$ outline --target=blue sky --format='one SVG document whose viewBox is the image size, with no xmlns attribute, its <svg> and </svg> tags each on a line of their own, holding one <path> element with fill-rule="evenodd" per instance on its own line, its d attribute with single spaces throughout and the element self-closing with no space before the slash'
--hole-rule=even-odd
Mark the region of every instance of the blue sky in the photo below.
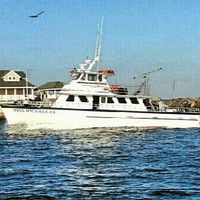
<svg viewBox="0 0 200 200">
<path fill-rule="evenodd" d="M 86 57 L 93 58 L 94 54 L 97 32 L 97 25 L 100 21 L 102 16 L 104 16 L 104 24 L 100 66 L 103 68 L 111 68 L 115 70 L 116 75 L 112 80 L 113 83 L 119 83 L 131 85 L 135 84 L 133 77 L 139 77 L 142 73 L 154 70 L 162 66 L 162 70 L 150 76 L 150 87 L 152 96 L 160 96 L 164 98 L 179 97 L 199 97 L 200 71 L 200 3 L 196 0 L 103 0 L 96 1 L 92 0 L 55 0 L 0 0 L 0 69 L 6 69 L 21 70 L 25 71 L 31 67 L 30 75 L 30 82 L 38 86 L 49 81 L 70 81 L 69 71 L 83 61 Z M 27 17 L 44 10 L 44 13 L 35 19 Z M 173 84 L 175 80 L 175 88 L 173 92 Z"/>
</svg>

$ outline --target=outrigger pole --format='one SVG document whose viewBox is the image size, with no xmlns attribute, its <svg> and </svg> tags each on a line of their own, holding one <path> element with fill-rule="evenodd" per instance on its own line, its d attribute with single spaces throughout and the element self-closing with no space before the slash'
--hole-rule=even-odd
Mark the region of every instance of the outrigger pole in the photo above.
<svg viewBox="0 0 200 200">
<path fill-rule="evenodd" d="M 100 57 L 101 49 L 102 40 L 103 30 L 103 25 L 104 17 L 102 17 L 101 23 L 99 29 L 99 39 L 98 50 L 97 54 L 98 58 L 97 70 L 98 70 Z"/>
<path fill-rule="evenodd" d="M 101 22 L 102 23 L 98 24 L 98 31 L 96 43 L 95 53 L 93 62 L 90 64 L 87 70 L 91 70 L 94 65 L 97 64 L 98 67 L 99 63 L 101 48 L 102 38 L 103 30 L 102 32 L 103 26 L 104 17 L 102 17 Z"/>
</svg>

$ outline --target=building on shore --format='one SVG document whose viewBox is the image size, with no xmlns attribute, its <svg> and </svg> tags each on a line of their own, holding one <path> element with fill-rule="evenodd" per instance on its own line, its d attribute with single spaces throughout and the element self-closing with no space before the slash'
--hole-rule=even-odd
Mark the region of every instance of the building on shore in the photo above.
<svg viewBox="0 0 200 200">
<path fill-rule="evenodd" d="M 40 95 L 41 100 L 42 99 L 46 98 L 52 101 L 52 102 L 58 97 L 59 93 L 64 85 L 64 83 L 59 81 L 56 81 L 52 82 L 48 82 L 43 85 L 39 86 L 37 89 Z"/>
<path fill-rule="evenodd" d="M 12 103 L 19 100 L 32 99 L 34 99 L 34 92 L 35 86 L 27 81 L 27 74 L 22 71 L 6 70 L 0 70 L 0 104 L 7 103 Z"/>
</svg>

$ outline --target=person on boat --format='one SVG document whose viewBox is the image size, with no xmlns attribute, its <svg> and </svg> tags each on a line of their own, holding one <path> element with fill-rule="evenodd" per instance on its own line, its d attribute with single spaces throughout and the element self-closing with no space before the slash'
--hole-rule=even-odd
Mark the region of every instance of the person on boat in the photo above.
<svg viewBox="0 0 200 200">
<path fill-rule="evenodd" d="M 166 111 L 167 106 L 165 104 L 162 100 L 161 98 L 158 104 L 159 110 L 159 111 L 164 112 L 162 111 Z"/>
<path fill-rule="evenodd" d="M 23 102 L 24 107 L 25 106 L 29 106 L 29 99 L 27 98 L 25 98 Z"/>
</svg>

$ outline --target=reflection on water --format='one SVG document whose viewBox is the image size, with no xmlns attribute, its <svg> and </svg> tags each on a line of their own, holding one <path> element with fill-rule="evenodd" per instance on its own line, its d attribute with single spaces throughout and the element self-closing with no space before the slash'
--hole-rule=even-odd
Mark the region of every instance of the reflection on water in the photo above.
<svg viewBox="0 0 200 200">
<path fill-rule="evenodd" d="M 66 131 L 62 130 L 28 130 L 24 128 L 8 129 L 3 129 L 2 123 L 0 138 L 0 158 L 1 162 L 0 179 L 0 199 L 19 198 L 36 199 L 197 199 L 200 195 L 200 174 L 199 170 L 200 162 L 200 135 L 198 129 L 186 130 L 177 129 L 175 130 L 139 130 L 122 128 L 116 129 L 94 129 Z"/>
</svg>

